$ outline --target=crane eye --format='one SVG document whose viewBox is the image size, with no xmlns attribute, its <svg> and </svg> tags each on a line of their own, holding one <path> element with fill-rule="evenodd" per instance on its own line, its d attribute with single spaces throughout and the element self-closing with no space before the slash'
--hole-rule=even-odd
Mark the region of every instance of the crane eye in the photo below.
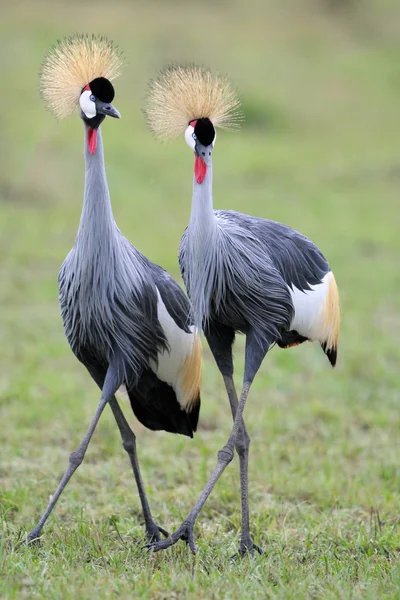
<svg viewBox="0 0 400 600">
<path fill-rule="evenodd" d="M 90 100 L 93 102 L 95 102 L 95 97 L 92 93 L 90 96 Z"/>
<path fill-rule="evenodd" d="M 193 131 L 192 136 L 192 138 L 195 140 L 197 140 L 197 137 L 195 133 Z"/>
</svg>

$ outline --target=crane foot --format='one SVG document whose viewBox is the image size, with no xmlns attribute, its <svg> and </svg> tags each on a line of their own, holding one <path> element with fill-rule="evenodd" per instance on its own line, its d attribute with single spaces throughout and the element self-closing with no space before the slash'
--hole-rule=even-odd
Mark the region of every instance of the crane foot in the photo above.
<svg viewBox="0 0 400 600">
<path fill-rule="evenodd" d="M 176 543 L 181 540 L 185 541 L 188 546 L 193 554 L 197 554 L 197 550 L 194 539 L 194 522 L 190 521 L 184 521 L 180 527 L 166 540 L 158 541 L 148 544 L 144 547 L 149 551 L 158 552 L 159 550 L 163 550 L 168 548 Z"/>
<path fill-rule="evenodd" d="M 159 542 L 161 539 L 160 533 L 166 537 L 167 538 L 169 537 L 169 533 L 166 530 L 159 526 L 153 521 L 152 523 L 146 524 L 146 538 L 149 543 Z"/>
<path fill-rule="evenodd" d="M 235 561 L 246 556 L 253 556 L 257 553 L 261 555 L 264 553 L 264 550 L 254 543 L 250 536 L 246 540 L 242 539 L 239 546 L 237 553 L 232 556 L 229 560 Z"/>
<path fill-rule="evenodd" d="M 38 528 L 34 528 L 29 534 L 27 534 L 25 538 L 17 544 L 17 549 L 24 545 L 28 545 L 34 547 L 41 547 L 41 540 L 42 530 Z"/>
</svg>

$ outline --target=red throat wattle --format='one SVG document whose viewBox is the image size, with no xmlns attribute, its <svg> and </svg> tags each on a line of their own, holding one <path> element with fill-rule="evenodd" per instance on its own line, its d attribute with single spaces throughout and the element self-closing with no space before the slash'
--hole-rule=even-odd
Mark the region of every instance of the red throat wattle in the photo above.
<svg viewBox="0 0 400 600">
<path fill-rule="evenodd" d="M 90 154 L 94 154 L 96 150 L 97 142 L 97 130 L 89 127 L 88 130 L 88 147 Z"/>
<path fill-rule="evenodd" d="M 200 158 L 196 153 L 195 158 L 195 164 L 194 168 L 195 176 L 197 183 L 200 184 L 204 181 L 206 174 L 207 170 L 207 166 L 203 160 L 204 159 Z"/>
</svg>

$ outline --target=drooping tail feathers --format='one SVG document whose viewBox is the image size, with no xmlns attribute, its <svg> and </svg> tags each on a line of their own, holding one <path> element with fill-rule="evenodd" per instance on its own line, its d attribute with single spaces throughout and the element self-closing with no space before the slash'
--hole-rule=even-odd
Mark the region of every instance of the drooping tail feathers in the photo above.
<svg viewBox="0 0 400 600">
<path fill-rule="evenodd" d="M 340 305 L 338 288 L 333 273 L 331 273 L 328 290 L 323 311 L 323 318 L 325 325 L 326 337 L 325 341 L 321 341 L 321 345 L 331 364 L 334 368 L 337 359 L 338 341 L 340 326 Z"/>
</svg>

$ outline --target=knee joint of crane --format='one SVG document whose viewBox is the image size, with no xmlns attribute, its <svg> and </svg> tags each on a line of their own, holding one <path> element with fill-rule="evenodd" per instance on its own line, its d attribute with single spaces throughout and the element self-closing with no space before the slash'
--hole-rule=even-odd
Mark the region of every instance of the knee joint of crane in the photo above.
<svg viewBox="0 0 400 600">
<path fill-rule="evenodd" d="M 84 454 L 79 448 L 78 450 L 71 452 L 69 459 L 69 462 L 71 466 L 75 469 L 79 467 L 82 462 L 83 462 Z"/>
<path fill-rule="evenodd" d="M 131 454 L 135 452 L 136 448 L 136 442 L 134 437 L 130 437 L 129 439 L 125 439 L 122 444 L 125 451 L 129 454 Z"/>
<path fill-rule="evenodd" d="M 223 463 L 228 464 L 233 460 L 234 454 L 234 448 L 229 445 L 225 445 L 218 453 L 218 461 Z"/>
<path fill-rule="evenodd" d="M 239 456 L 242 456 L 248 453 L 249 448 L 250 444 L 250 438 L 246 430 L 238 434 L 235 445 L 236 450 Z"/>
</svg>

